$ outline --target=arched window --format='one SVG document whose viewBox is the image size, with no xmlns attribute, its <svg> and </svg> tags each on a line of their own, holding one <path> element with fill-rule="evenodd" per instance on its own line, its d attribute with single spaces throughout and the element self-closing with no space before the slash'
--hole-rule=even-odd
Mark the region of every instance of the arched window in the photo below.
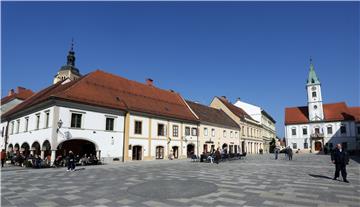
<svg viewBox="0 0 360 207">
<path fill-rule="evenodd" d="M 163 159 L 164 157 L 164 147 L 162 146 L 157 146 L 156 149 L 156 159 Z"/>
<path fill-rule="evenodd" d="M 316 92 L 312 92 L 312 97 L 317 97 L 317 96 Z"/>
</svg>

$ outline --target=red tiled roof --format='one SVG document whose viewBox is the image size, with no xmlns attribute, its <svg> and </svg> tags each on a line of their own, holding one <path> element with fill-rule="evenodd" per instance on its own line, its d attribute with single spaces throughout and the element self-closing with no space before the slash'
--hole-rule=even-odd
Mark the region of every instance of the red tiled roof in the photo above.
<svg viewBox="0 0 360 207">
<path fill-rule="evenodd" d="M 338 102 L 340 103 L 323 104 L 324 116 L 324 121 L 339 121 L 350 120 L 354 120 L 354 116 L 351 113 L 345 102 Z M 302 107 L 297 107 L 285 108 L 285 125 L 292 124 L 296 124 L 307 123 L 309 122 L 308 115 L 308 107 L 306 106 L 300 106 Z"/>
<path fill-rule="evenodd" d="M 356 122 L 360 122 L 360 107 L 349 107 L 350 112 L 353 117 L 355 118 Z"/>
<path fill-rule="evenodd" d="M 3 105 L 15 99 L 25 100 L 26 99 L 33 95 L 35 93 L 32 90 L 28 89 L 23 89 L 18 92 L 14 92 L 13 94 L 6 96 L 1 99 L 1 104 Z"/>
<path fill-rule="evenodd" d="M 187 106 L 185 102 L 178 93 L 160 89 L 156 87 L 129 80 L 100 70 L 96 70 L 79 79 L 63 84 L 60 82 L 49 87 L 41 91 L 34 96 L 20 104 L 4 115 L 7 116 L 16 112 L 22 110 L 52 97 L 81 103 L 117 109 L 146 113 L 191 121 L 197 121 L 197 119 Z"/>
<path fill-rule="evenodd" d="M 220 109 L 217 109 L 190 101 L 186 101 L 190 107 L 195 113 L 199 118 L 200 121 L 216 124 L 220 125 L 234 128 L 238 128 L 239 127 L 236 122 L 231 119 L 227 114 Z"/>
<path fill-rule="evenodd" d="M 230 111 L 240 118 L 244 119 L 245 118 L 251 120 L 255 122 L 258 122 L 255 120 L 242 109 L 238 107 L 237 107 L 229 102 L 226 98 L 221 97 L 217 97 Z"/>
</svg>

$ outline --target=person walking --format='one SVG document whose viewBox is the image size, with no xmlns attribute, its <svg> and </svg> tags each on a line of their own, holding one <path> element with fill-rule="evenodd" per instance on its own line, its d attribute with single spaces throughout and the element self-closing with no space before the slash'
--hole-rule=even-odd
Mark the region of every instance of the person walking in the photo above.
<svg viewBox="0 0 360 207">
<path fill-rule="evenodd" d="M 70 149 L 68 159 L 68 167 L 67 171 L 74 171 L 75 169 L 75 158 L 74 154 Z"/>
<path fill-rule="evenodd" d="M 2 149 L 1 153 L 0 157 L 1 155 L 1 167 L 5 167 L 4 166 L 6 159 L 6 153 L 4 149 Z"/>
<path fill-rule="evenodd" d="M 289 160 L 292 160 L 293 155 L 293 151 L 291 147 L 288 147 L 287 153 L 288 155 Z"/>
<path fill-rule="evenodd" d="M 349 157 L 347 152 L 343 149 L 341 144 L 337 144 L 336 147 L 336 148 L 331 155 L 331 160 L 334 165 L 335 163 L 335 174 L 333 180 L 337 180 L 337 178 L 339 177 L 340 171 L 344 182 L 349 183 L 349 182 L 347 179 L 346 165 L 349 163 Z"/>
<path fill-rule="evenodd" d="M 221 154 L 219 148 L 217 148 L 217 150 L 215 152 L 215 163 L 218 164 L 219 164 L 219 160 L 221 159 Z"/>
<path fill-rule="evenodd" d="M 280 143 L 277 141 L 276 141 L 274 150 L 275 156 L 275 160 L 279 159 L 278 158 L 278 156 L 280 149 Z"/>
</svg>

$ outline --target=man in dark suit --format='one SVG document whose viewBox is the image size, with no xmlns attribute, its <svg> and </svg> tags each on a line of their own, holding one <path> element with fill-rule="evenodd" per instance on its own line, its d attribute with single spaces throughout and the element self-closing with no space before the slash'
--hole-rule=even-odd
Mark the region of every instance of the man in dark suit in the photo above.
<svg viewBox="0 0 360 207">
<path fill-rule="evenodd" d="M 346 170 L 346 166 L 349 162 L 349 158 L 347 152 L 343 149 L 341 144 L 337 144 L 336 147 L 336 148 L 331 155 L 331 159 L 332 161 L 335 165 L 335 175 L 333 179 L 333 180 L 337 180 L 337 179 L 339 176 L 340 170 L 344 182 L 349 182 L 346 178 L 347 174 Z"/>
</svg>

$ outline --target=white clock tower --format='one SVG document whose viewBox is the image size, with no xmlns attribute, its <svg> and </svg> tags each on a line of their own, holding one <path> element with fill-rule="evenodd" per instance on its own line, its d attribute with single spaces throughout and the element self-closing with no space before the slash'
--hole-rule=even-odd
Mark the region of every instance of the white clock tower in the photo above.
<svg viewBox="0 0 360 207">
<path fill-rule="evenodd" d="M 312 61 L 310 58 L 310 69 L 306 87 L 307 90 L 308 102 L 309 121 L 320 121 L 324 119 L 323 105 L 322 103 L 321 84 L 319 80 L 316 75 L 313 64 L 312 65 Z"/>
</svg>

